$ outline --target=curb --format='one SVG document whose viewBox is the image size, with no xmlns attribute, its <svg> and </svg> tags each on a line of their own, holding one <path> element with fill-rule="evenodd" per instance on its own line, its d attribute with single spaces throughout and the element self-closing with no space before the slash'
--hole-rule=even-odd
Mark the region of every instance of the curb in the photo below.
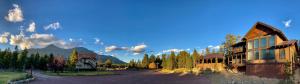
<svg viewBox="0 0 300 84">
<path fill-rule="evenodd" d="M 27 83 L 31 81 L 35 80 L 35 77 L 31 77 L 33 78 L 28 78 L 23 80 L 13 81 L 9 81 L 8 84 L 18 84 Z"/>
</svg>

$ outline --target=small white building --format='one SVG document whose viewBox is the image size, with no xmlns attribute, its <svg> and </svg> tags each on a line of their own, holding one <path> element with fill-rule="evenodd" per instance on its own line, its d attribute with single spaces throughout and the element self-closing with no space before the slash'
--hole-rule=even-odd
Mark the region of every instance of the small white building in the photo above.
<svg viewBox="0 0 300 84">
<path fill-rule="evenodd" d="M 96 58 L 96 54 L 94 53 L 78 53 L 78 60 L 76 64 L 76 69 L 96 69 L 97 65 L 96 67 L 97 63 Z"/>
</svg>

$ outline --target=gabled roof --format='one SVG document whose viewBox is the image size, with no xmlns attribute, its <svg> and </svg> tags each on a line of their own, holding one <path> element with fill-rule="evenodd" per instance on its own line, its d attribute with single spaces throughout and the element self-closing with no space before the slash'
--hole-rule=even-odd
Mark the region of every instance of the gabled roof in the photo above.
<svg viewBox="0 0 300 84">
<path fill-rule="evenodd" d="M 263 28 L 264 30 L 267 29 L 265 30 L 270 30 L 276 34 L 281 38 L 282 38 L 283 41 L 287 41 L 288 40 L 286 36 L 284 35 L 282 31 L 274 27 L 269 25 L 262 22 L 257 22 L 247 33 L 244 37 L 245 38 L 250 32 L 252 30 L 256 28 Z"/>
</svg>

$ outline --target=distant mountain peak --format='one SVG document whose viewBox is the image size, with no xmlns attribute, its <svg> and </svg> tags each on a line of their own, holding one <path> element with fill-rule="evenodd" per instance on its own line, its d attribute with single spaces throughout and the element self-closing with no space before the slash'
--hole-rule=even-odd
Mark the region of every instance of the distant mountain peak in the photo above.
<svg viewBox="0 0 300 84">
<path fill-rule="evenodd" d="M 51 44 L 46 47 L 44 48 L 60 48 L 54 45 L 55 44 Z"/>
</svg>

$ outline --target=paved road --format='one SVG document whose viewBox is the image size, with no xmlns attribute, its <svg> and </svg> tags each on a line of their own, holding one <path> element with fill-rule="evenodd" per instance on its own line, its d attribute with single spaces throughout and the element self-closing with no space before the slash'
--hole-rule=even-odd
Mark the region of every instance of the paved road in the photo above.
<svg viewBox="0 0 300 84">
<path fill-rule="evenodd" d="M 211 82 L 206 78 L 202 76 L 188 75 L 183 76 L 179 76 L 179 74 L 161 74 L 157 72 L 151 71 L 116 71 L 115 73 L 121 74 L 119 75 L 99 76 L 87 76 L 67 77 L 59 77 L 47 76 L 37 73 L 39 74 L 36 80 L 35 80 L 29 83 L 31 84 L 210 84 Z"/>
</svg>

